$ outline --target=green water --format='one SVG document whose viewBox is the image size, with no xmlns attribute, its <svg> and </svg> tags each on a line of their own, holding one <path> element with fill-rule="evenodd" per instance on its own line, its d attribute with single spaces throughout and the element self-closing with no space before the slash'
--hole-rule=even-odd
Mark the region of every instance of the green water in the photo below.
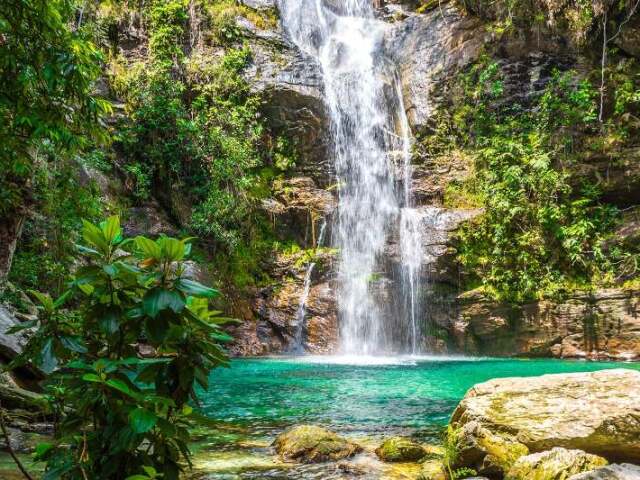
<svg viewBox="0 0 640 480">
<path fill-rule="evenodd" d="M 220 429 L 214 434 L 203 435 L 198 454 L 198 468 L 207 472 L 205 479 L 329 479 L 350 478 L 331 465 L 307 467 L 294 467 L 282 464 L 273 457 L 269 444 L 278 433 L 288 426 L 301 423 L 319 424 L 356 439 L 373 449 L 383 437 L 397 434 L 408 435 L 427 443 L 437 443 L 451 413 L 466 391 L 474 384 L 497 377 L 532 376 L 550 373 L 579 372 L 622 367 L 640 370 L 640 364 L 545 360 L 410 358 L 360 360 L 318 357 L 312 358 L 237 360 L 232 363 L 232 368 L 217 370 L 212 374 L 210 390 L 204 394 L 201 407 L 204 414 L 218 423 Z M 365 460 L 372 472 L 363 478 L 413 478 L 415 473 L 410 467 L 405 468 L 376 465 L 370 452 Z"/>
<path fill-rule="evenodd" d="M 426 443 L 438 443 L 442 429 L 456 405 L 472 385 L 495 377 L 534 376 L 549 373 L 580 372 L 622 367 L 640 370 L 640 363 L 615 363 L 545 360 L 409 358 L 355 360 L 340 358 L 304 358 L 235 360 L 230 369 L 218 369 L 212 373 L 210 390 L 202 394 L 201 412 L 213 421 L 210 426 L 201 430 L 195 445 L 195 478 L 201 480 L 341 480 L 357 478 L 361 480 L 411 480 L 417 477 L 420 466 L 413 464 L 384 464 L 378 461 L 373 452 L 383 438 L 397 434 L 407 435 Z M 352 438 L 365 447 L 365 452 L 349 462 L 366 473 L 353 477 L 333 464 L 307 465 L 286 464 L 276 457 L 270 445 L 276 435 L 289 426 L 301 423 L 311 423 L 325 426 Z M 0 479 L 20 478 L 7 455 L 0 455 Z"/>
</svg>

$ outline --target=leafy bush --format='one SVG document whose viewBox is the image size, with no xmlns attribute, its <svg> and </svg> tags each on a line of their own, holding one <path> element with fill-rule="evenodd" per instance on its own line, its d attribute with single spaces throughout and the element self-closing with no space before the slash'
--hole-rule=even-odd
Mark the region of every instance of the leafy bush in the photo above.
<svg viewBox="0 0 640 480">
<path fill-rule="evenodd" d="M 482 206 L 485 212 L 458 232 L 459 259 L 467 272 L 492 295 L 500 299 L 518 301 L 558 294 L 560 291 L 603 281 L 613 266 L 602 246 L 616 223 L 618 215 L 614 207 L 598 203 L 600 193 L 596 185 L 571 179 L 571 169 L 588 145 L 583 139 L 598 135 L 596 92 L 589 82 L 577 80 L 572 72 L 556 72 L 543 93 L 532 105 L 504 104 L 501 100 L 504 91 L 498 65 L 486 58 L 461 78 L 460 87 L 463 91 L 458 99 L 458 106 L 439 126 L 439 138 L 426 140 L 427 147 L 439 154 L 456 154 L 458 148 L 474 158 L 473 174 L 468 181 L 448 187 L 446 204 Z"/>
<path fill-rule="evenodd" d="M 117 216 L 99 225 L 85 222 L 82 232 L 83 244 L 77 247 L 86 263 L 78 271 L 70 289 L 54 301 L 49 295 L 31 292 L 39 300 L 41 313 L 38 320 L 23 324 L 19 328 L 37 328 L 24 352 L 11 366 L 16 367 L 30 360 L 48 374 L 46 391 L 55 426 L 54 442 L 38 445 L 35 459 L 46 462 L 45 479 L 99 479 L 148 478 L 176 479 L 190 460 L 188 426 L 191 413 L 190 401 L 197 401 L 196 385 L 206 389 L 211 369 L 229 363 L 220 343 L 230 339 L 219 327 L 230 319 L 219 318 L 219 312 L 209 310 L 208 299 L 218 295 L 216 291 L 184 277 L 183 262 L 191 251 L 190 239 L 179 240 L 163 236 L 155 241 L 142 237 L 123 239 Z M 64 310 L 63 306 L 72 302 L 73 310 Z"/>
</svg>

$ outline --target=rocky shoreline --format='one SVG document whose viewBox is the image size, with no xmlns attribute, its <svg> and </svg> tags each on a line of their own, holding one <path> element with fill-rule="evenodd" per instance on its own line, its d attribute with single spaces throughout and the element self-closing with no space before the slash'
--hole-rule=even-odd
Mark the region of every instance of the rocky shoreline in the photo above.
<svg viewBox="0 0 640 480">
<path fill-rule="evenodd" d="M 397 462 L 422 465 L 417 480 L 444 480 L 454 478 L 479 478 L 514 480 L 632 480 L 640 478 L 640 372 L 627 369 L 614 369 L 600 372 L 544 375 L 538 377 L 497 379 L 476 385 L 469 390 L 452 415 L 443 446 L 423 445 L 408 438 L 396 437 L 387 439 L 373 452 L 326 429 L 311 425 L 294 426 L 278 436 L 273 445 L 276 452 L 283 460 L 305 463 L 340 462 L 337 468 L 347 472 L 358 471 L 367 478 L 362 459 L 356 460 L 358 455 L 376 455 L 382 462 Z"/>
</svg>

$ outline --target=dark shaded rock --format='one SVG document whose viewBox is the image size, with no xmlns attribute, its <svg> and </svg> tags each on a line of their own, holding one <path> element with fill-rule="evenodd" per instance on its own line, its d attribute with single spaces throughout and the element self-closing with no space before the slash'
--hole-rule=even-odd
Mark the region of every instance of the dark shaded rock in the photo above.
<svg viewBox="0 0 640 480">
<path fill-rule="evenodd" d="M 483 475 L 502 476 L 508 471 L 519 457 L 529 454 L 529 449 L 508 434 L 497 435 L 484 428 L 479 422 L 471 421 L 463 426 L 457 438 L 458 454 L 456 461 L 456 467 L 471 467 Z"/>
<path fill-rule="evenodd" d="M 317 187 L 313 179 L 309 177 L 295 177 L 274 182 L 274 198 L 267 199 L 262 202 L 262 207 L 271 217 L 279 238 L 286 240 L 294 240 L 297 244 L 308 247 L 316 246 L 322 224 L 336 208 L 336 200 L 332 194 L 326 190 Z"/>
<path fill-rule="evenodd" d="M 360 446 L 343 438 L 332 432 L 321 427 L 309 425 L 300 425 L 292 428 L 279 435 L 273 444 L 278 454 L 288 460 L 294 460 L 304 463 L 315 463 L 338 460 L 350 457 L 362 450 Z"/>
<path fill-rule="evenodd" d="M 20 387 L 9 373 L 3 372 L 0 375 L 0 403 L 3 407 L 11 409 L 19 409 L 24 411 L 37 412 L 41 412 L 45 410 L 46 404 L 42 396 L 38 394 Z"/>
<path fill-rule="evenodd" d="M 123 224 L 123 230 L 125 235 L 129 237 L 140 235 L 155 237 L 164 234 L 170 236 L 175 236 L 179 233 L 177 229 L 162 207 L 156 202 L 150 202 L 138 207 L 133 207 L 128 210 L 126 218 Z"/>
</svg>

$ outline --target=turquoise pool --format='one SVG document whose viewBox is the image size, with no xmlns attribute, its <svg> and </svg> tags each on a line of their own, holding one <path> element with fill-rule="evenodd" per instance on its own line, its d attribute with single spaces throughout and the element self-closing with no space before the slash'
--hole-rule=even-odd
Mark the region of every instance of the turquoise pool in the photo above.
<svg viewBox="0 0 640 480">
<path fill-rule="evenodd" d="M 199 447 L 197 468 L 207 472 L 206 479 L 330 479 L 348 478 L 331 466 L 297 467 L 282 465 L 272 455 L 269 444 L 278 433 L 288 426 L 300 423 L 312 423 L 322 425 L 353 438 L 372 448 L 384 437 L 396 434 L 408 435 L 424 442 L 437 443 L 452 411 L 468 389 L 474 384 L 498 377 L 533 376 L 550 373 L 578 372 L 621 367 L 640 370 L 640 363 L 612 363 L 542 359 L 538 360 L 425 357 L 365 358 L 331 357 L 297 357 L 291 358 L 247 359 L 233 361 L 231 369 L 219 369 L 212 374 L 210 391 L 203 393 L 201 411 L 218 425 L 215 435 L 203 435 Z M 391 472 L 382 467 L 366 478 L 413 478 L 406 470 Z M 375 461 L 370 457 L 368 465 Z"/>
</svg>

